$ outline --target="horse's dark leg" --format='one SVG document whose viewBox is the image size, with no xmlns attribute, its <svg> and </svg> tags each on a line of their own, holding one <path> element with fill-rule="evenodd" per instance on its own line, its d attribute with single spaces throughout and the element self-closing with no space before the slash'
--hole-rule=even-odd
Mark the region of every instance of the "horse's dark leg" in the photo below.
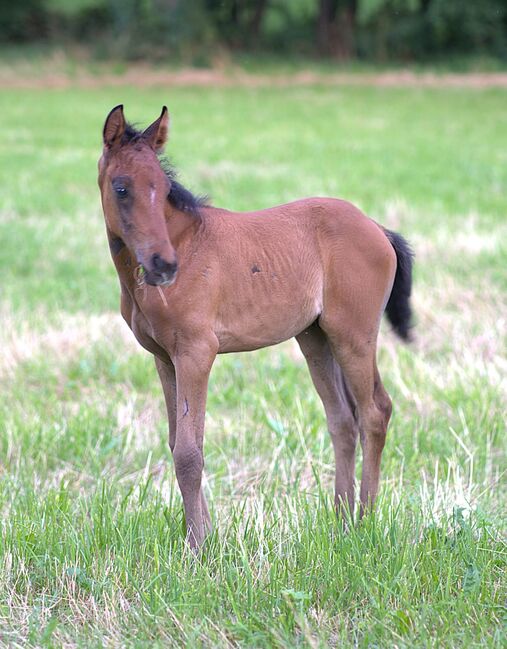
<svg viewBox="0 0 507 649">
<path fill-rule="evenodd" d="M 209 374 L 218 349 L 218 342 L 214 336 L 207 339 L 178 340 L 177 354 L 173 359 L 176 377 L 177 395 L 176 437 L 173 453 L 177 479 L 182 493 L 187 529 L 187 536 L 190 546 L 194 549 L 201 545 L 205 537 L 207 508 L 201 491 L 202 470 L 204 465 L 203 450 L 204 422 Z"/>
<path fill-rule="evenodd" d="M 357 335 L 352 339 L 350 332 L 353 329 L 348 329 L 348 335 L 340 335 L 340 329 L 327 320 L 322 325 L 328 336 L 334 356 L 342 369 L 347 385 L 356 403 L 361 442 L 363 453 L 363 466 L 360 491 L 361 515 L 372 505 L 378 492 L 381 456 L 385 442 L 387 428 L 391 413 L 391 401 L 382 384 L 376 364 L 376 340 L 371 333 L 363 336 Z"/>
<path fill-rule="evenodd" d="M 169 427 L 169 445 L 172 454 L 175 448 L 176 436 L 177 408 L 177 394 L 175 369 L 172 361 L 168 360 L 167 362 L 163 361 L 155 356 L 155 363 L 163 389 L 166 404 Z M 211 520 L 207 504 L 201 486 L 201 503 L 206 531 L 210 532 L 212 528 Z"/>
<path fill-rule="evenodd" d="M 334 358 L 326 336 L 316 323 L 296 337 L 302 351 L 306 359 L 313 382 L 324 406 L 326 414 L 329 432 L 333 443 L 335 458 L 335 505 L 338 513 L 345 507 L 353 516 L 354 506 L 354 487 L 355 455 L 358 431 L 350 400 L 341 370 Z"/>
</svg>

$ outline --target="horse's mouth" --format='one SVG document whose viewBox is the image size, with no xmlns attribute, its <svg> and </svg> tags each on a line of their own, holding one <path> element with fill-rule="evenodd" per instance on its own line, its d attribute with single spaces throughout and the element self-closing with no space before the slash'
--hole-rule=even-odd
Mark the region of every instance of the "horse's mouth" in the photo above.
<svg viewBox="0 0 507 649">
<path fill-rule="evenodd" d="M 145 274 L 144 279 L 146 283 L 152 286 L 156 286 L 165 287 L 171 286 L 176 280 L 176 272 L 171 273 L 152 271 Z"/>
</svg>

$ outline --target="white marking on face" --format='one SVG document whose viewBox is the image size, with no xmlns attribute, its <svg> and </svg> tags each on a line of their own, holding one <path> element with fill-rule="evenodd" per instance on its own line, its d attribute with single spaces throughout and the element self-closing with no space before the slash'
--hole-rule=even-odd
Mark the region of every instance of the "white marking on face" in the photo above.
<svg viewBox="0 0 507 649">
<path fill-rule="evenodd" d="M 154 188 L 153 187 L 150 191 L 150 201 L 152 208 L 154 207 L 155 203 L 155 199 L 156 193 Z"/>
</svg>

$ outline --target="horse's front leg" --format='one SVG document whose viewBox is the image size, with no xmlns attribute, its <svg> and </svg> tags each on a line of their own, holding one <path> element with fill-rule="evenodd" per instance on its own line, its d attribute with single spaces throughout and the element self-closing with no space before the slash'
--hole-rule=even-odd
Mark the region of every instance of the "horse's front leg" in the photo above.
<svg viewBox="0 0 507 649">
<path fill-rule="evenodd" d="M 169 429 L 169 446 L 172 454 L 174 451 L 176 439 L 177 417 L 177 395 L 176 374 L 173 362 L 169 359 L 163 360 L 155 355 L 155 363 L 163 389 L 166 405 Z M 205 532 L 211 532 L 212 526 L 208 508 L 203 491 L 201 486 L 201 504 L 204 518 Z"/>
<path fill-rule="evenodd" d="M 176 386 L 176 377 L 174 365 L 171 360 L 164 361 L 155 356 L 155 363 L 163 389 L 166 405 L 169 429 L 169 445 L 172 454 L 174 450 L 176 435 L 176 417 L 177 413 Z"/>
<path fill-rule="evenodd" d="M 205 341 L 190 340 L 187 346 L 179 339 L 177 352 L 173 360 L 175 369 L 176 381 L 176 435 L 173 453 L 177 479 L 182 495 L 186 520 L 187 536 L 190 546 L 196 548 L 201 545 L 205 537 L 208 514 L 207 506 L 201 490 L 202 473 L 204 464 L 203 451 L 204 422 L 209 374 L 218 349 L 218 343 L 215 337 Z"/>
</svg>

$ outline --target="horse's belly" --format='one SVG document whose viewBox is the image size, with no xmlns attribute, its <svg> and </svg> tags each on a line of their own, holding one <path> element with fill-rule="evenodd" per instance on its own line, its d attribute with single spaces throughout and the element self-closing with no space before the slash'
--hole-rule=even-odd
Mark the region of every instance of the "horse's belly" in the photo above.
<svg viewBox="0 0 507 649">
<path fill-rule="evenodd" d="M 312 296 L 307 296 L 303 299 L 290 299 L 266 301 L 260 303 L 244 302 L 236 302 L 233 309 L 228 312 L 222 312 L 215 328 L 215 332 L 219 341 L 219 353 L 250 351 L 279 343 L 298 334 L 309 326 L 319 315 L 321 311 L 321 300 Z"/>
</svg>

